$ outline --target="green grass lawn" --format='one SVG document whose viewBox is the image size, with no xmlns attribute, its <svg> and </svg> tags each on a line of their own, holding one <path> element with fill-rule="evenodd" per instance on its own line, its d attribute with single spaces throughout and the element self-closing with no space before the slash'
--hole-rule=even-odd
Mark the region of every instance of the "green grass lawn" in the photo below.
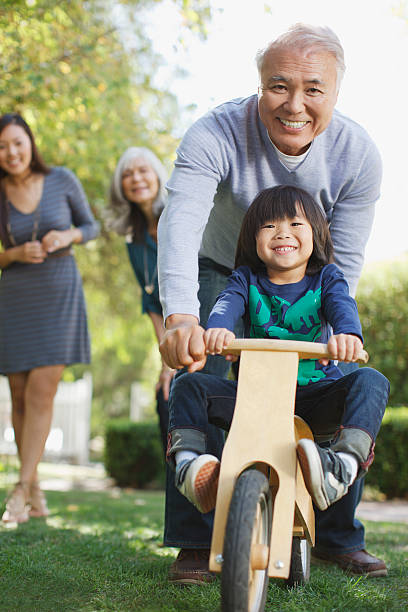
<svg viewBox="0 0 408 612">
<path fill-rule="evenodd" d="M 0 610 L 9 612 L 38 611 L 89 611 L 104 610 L 121 611 L 142 610 L 148 612 L 216 612 L 220 608 L 219 582 L 205 587 L 175 588 L 167 583 L 167 570 L 177 551 L 161 547 L 164 494 L 159 492 L 121 491 L 115 489 L 108 491 L 89 492 L 75 491 L 46 493 L 52 515 L 47 519 L 31 519 L 28 523 L 13 529 L 0 527 Z M 266 611 L 370 612 L 408 609 L 408 537 L 406 524 L 367 523 L 367 542 L 369 550 L 385 558 L 389 567 L 388 578 L 368 579 L 347 576 L 337 568 L 312 568 L 311 580 L 306 587 L 288 591 L 275 581 L 270 582 Z M 4 489 L 0 489 L 0 497 L 4 497 Z"/>
</svg>

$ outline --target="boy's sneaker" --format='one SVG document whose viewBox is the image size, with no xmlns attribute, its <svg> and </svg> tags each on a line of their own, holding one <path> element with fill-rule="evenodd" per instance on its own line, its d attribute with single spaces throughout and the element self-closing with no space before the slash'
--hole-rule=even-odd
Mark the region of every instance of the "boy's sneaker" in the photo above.
<svg viewBox="0 0 408 612">
<path fill-rule="evenodd" d="M 207 513 L 215 508 L 218 483 L 220 463 L 217 457 L 207 454 L 203 454 L 194 459 L 182 461 L 176 465 L 175 483 L 177 488 L 201 513 Z"/>
<path fill-rule="evenodd" d="M 301 439 L 297 446 L 297 453 L 300 464 L 307 489 L 313 500 L 320 510 L 325 510 L 332 504 L 344 496 L 347 492 L 349 487 L 352 483 L 351 475 L 347 470 L 345 462 L 333 451 L 329 449 L 321 448 L 310 439 Z"/>
</svg>

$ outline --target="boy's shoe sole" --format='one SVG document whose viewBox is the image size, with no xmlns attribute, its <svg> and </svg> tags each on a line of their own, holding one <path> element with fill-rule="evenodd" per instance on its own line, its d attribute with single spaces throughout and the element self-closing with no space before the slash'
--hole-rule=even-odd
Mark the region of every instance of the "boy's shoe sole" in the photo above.
<svg viewBox="0 0 408 612">
<path fill-rule="evenodd" d="M 198 457 L 192 461 L 186 472 L 184 480 L 179 489 L 200 512 L 207 513 L 215 508 L 218 484 L 220 465 L 220 461 L 212 455 L 205 454 Z"/>
<path fill-rule="evenodd" d="M 312 440 L 306 439 L 301 439 L 297 446 L 297 454 L 301 467 L 306 487 L 313 500 L 319 509 L 323 511 L 327 509 L 330 504 L 325 494 L 324 483 L 324 475 L 320 458 L 316 445 Z"/>
<path fill-rule="evenodd" d="M 340 499 L 348 492 L 349 487 L 352 482 L 352 478 L 343 459 L 333 450 L 320 448 L 316 443 L 309 439 L 302 439 L 298 442 L 297 449 L 297 453 L 307 489 L 313 500 L 318 508 L 323 511 Z"/>
</svg>

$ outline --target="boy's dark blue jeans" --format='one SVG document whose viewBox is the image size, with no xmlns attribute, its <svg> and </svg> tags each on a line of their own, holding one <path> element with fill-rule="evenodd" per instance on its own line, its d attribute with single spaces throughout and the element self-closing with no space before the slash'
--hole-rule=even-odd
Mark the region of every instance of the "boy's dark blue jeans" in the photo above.
<svg viewBox="0 0 408 612">
<path fill-rule="evenodd" d="M 372 368 L 361 368 L 334 381 L 320 381 L 305 387 L 299 387 L 296 394 L 295 413 L 300 416 L 307 422 L 315 436 L 328 437 L 343 428 L 362 430 L 368 434 L 371 439 L 371 446 L 367 448 L 364 464 L 369 463 L 372 456 L 375 440 L 380 427 L 388 399 L 389 389 L 388 379 Z M 237 382 L 223 379 L 217 376 L 198 373 L 189 374 L 185 373 L 175 381 L 169 404 L 169 436 L 168 459 L 174 466 L 174 454 L 180 450 L 188 450 L 203 454 L 207 452 L 207 439 L 208 425 L 212 424 L 228 431 L 231 423 L 235 407 Z M 269 399 L 273 411 L 273 398 Z"/>
<path fill-rule="evenodd" d="M 335 381 L 322 381 L 303 387 L 298 387 L 296 395 L 295 413 L 306 421 L 316 436 L 328 437 L 341 427 L 345 429 L 362 430 L 371 437 L 371 446 L 366 446 L 360 468 L 366 470 L 373 458 L 374 443 L 382 421 L 389 394 L 389 382 L 383 375 L 371 368 L 361 368 Z M 207 453 L 207 437 L 209 424 L 215 425 L 225 430 L 229 430 L 235 407 L 237 382 L 210 375 L 200 373 L 185 374 L 175 380 L 169 404 L 169 438 L 168 459 L 173 465 L 175 451 L 190 450 L 202 454 Z M 273 398 L 271 398 L 271 410 L 273 410 Z"/>
</svg>

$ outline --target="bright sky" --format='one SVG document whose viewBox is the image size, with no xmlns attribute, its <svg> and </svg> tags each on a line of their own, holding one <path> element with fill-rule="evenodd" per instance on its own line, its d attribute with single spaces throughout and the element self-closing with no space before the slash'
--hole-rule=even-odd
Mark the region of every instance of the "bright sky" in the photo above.
<svg viewBox="0 0 408 612">
<path fill-rule="evenodd" d="M 180 51 L 171 35 L 176 29 L 177 18 L 173 7 L 160 4 L 155 13 L 149 17 L 151 24 L 148 31 L 154 40 L 157 51 L 163 54 L 170 65 L 177 61 L 189 74 L 185 79 L 172 79 L 170 87 L 183 105 L 195 104 L 196 108 L 189 121 L 197 118 L 216 105 L 233 98 L 250 95 L 256 91 L 258 82 L 254 58 L 256 51 L 297 21 L 330 26 L 338 35 L 344 48 L 347 69 L 340 91 L 337 108 L 365 127 L 377 145 L 383 158 L 384 170 L 381 199 L 378 203 L 374 226 L 366 251 L 366 262 L 389 259 L 408 250 L 408 118 L 408 3 L 406 8 L 407 21 L 397 15 L 396 10 L 400 5 L 399 0 L 292 0 L 288 2 L 273 0 L 210 0 L 216 11 L 209 28 L 208 40 L 201 42 L 189 37 L 187 54 Z M 181 133 L 187 127 L 184 120 L 179 122 Z M 166 80 L 166 69 L 157 77 Z M 269 5 L 271 11 L 265 12 L 264 5 Z"/>
</svg>

